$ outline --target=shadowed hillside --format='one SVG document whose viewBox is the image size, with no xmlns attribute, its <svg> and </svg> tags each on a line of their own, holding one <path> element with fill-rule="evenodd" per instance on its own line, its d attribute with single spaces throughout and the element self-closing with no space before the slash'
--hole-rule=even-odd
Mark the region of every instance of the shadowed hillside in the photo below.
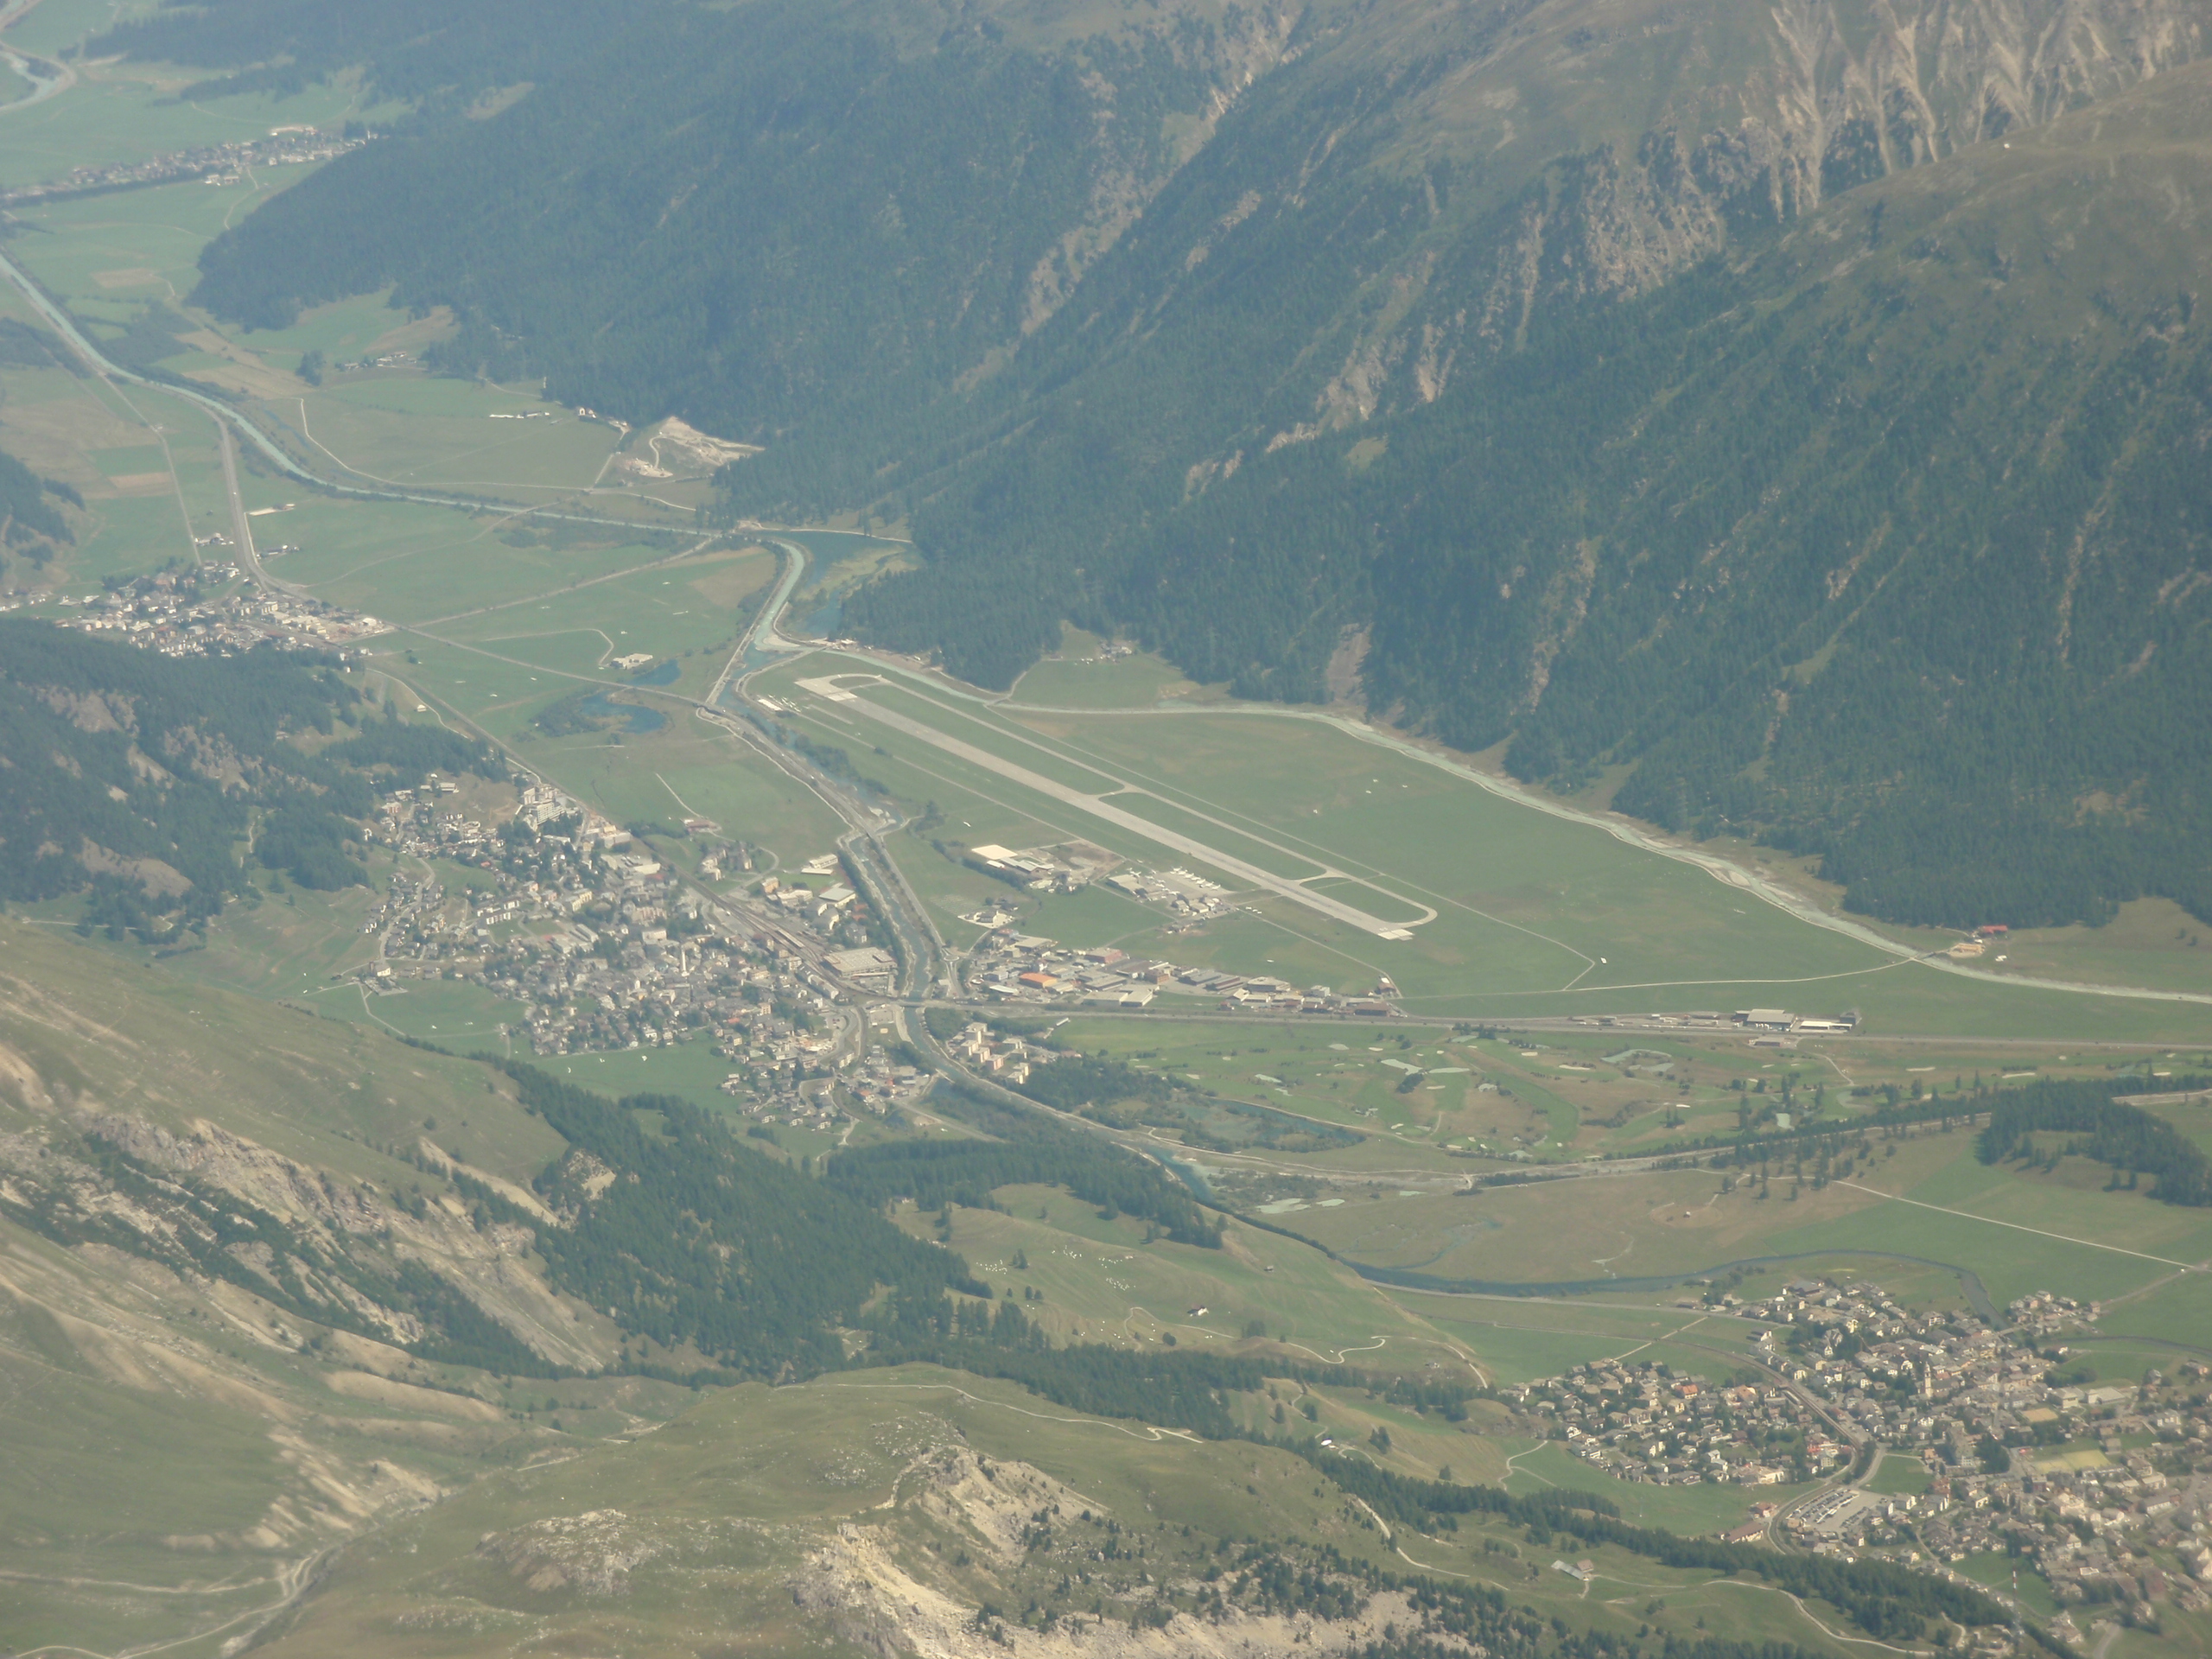
<svg viewBox="0 0 2212 1659">
<path fill-rule="evenodd" d="M 395 283 L 401 303 L 455 308 L 448 367 L 545 375 L 550 392 L 644 420 L 671 410 L 766 451 L 724 470 L 722 512 L 734 518 L 878 504 L 908 512 L 925 563 L 855 594 L 845 625 L 992 687 L 1009 684 L 1069 620 L 1137 633 L 1193 675 L 1255 696 L 1313 700 L 1357 663 L 1373 711 L 1467 749 L 1511 741 L 1511 769 L 1570 789 L 1625 766 L 1618 804 L 1675 830 L 1743 834 L 1822 857 L 1858 909 L 1920 923 L 2094 921 L 2146 893 L 2205 908 L 2201 759 L 2171 711 L 2198 691 L 2200 343 L 2203 20 L 2167 0 L 1766 6 L 1375 3 L 1116 10 L 852 3 L 833 8 L 659 9 L 486 121 L 423 115 L 275 200 L 207 248 L 197 299 L 226 317 L 277 323 L 301 304 Z"/>
</svg>

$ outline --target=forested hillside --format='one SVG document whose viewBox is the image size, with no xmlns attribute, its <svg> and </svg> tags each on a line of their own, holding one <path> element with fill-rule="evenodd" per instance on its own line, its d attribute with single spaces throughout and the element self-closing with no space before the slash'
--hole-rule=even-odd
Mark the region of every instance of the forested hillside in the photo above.
<svg viewBox="0 0 2212 1659">
<path fill-rule="evenodd" d="M 4 451 L 0 451 L 0 550 L 21 555 L 41 565 L 50 558 L 54 545 L 73 539 L 59 506 L 63 500 L 81 507 L 81 499 L 73 487 L 39 477 Z"/>
<path fill-rule="evenodd" d="M 454 85 L 536 82 L 490 120 L 459 119 L 448 99 L 256 212 L 207 249 L 198 302 L 249 324 L 392 283 L 401 304 L 454 308 L 446 367 L 545 376 L 550 392 L 642 420 L 669 412 L 767 449 L 724 474 L 729 517 L 882 505 L 909 513 L 924 565 L 855 595 L 845 625 L 992 687 L 1009 684 L 1071 619 L 1135 633 L 1196 675 L 1258 697 L 1318 698 L 1332 661 L 1351 665 L 1375 713 L 1565 787 L 1622 767 L 1618 806 L 1684 832 L 1732 831 L 1819 855 L 1861 911 L 1925 923 L 2094 921 L 2138 893 L 2163 893 L 2212 916 L 2205 741 L 2177 711 L 2202 705 L 2204 329 L 2206 20 L 2178 0 L 1800 5 L 1306 0 L 1118 10 L 897 0 L 709 8 L 642 4 L 585 60 L 500 77 L 461 51 Z M 240 0 L 157 24 L 163 52 L 251 69 L 246 14 L 302 31 L 324 0 Z M 551 35 L 594 26 L 560 10 Z"/>
<path fill-rule="evenodd" d="M 1245 694 L 1317 699 L 1331 654 L 1351 639 L 1365 645 L 1364 691 L 1376 710 L 1469 750 L 1513 739 L 1507 764 L 1522 777 L 1576 785 L 1604 763 L 1635 763 L 1616 804 L 1678 830 L 1734 831 L 1821 855 L 1857 907 L 1901 919 L 1953 923 L 2103 919 L 2117 900 L 2157 892 L 2212 914 L 2205 854 L 2212 763 L 2194 715 L 2206 696 L 2208 338 L 2196 295 L 2207 246 L 2174 242 L 2153 201 L 2212 183 L 2212 77 L 2193 67 L 1989 156 L 1947 162 L 1845 197 L 1746 263 L 1712 261 L 1637 299 L 1556 308 L 1532 317 L 1516 348 L 1464 364 L 1435 401 L 1244 457 L 1188 492 L 1158 477 L 1128 492 L 1146 511 L 1122 513 L 1093 466 L 1025 458 L 1037 515 L 1010 532 L 998 473 L 925 504 L 917 524 L 938 563 L 846 607 L 847 619 L 910 646 L 939 639 L 982 679 L 1005 680 L 1031 627 L 1060 613 L 1133 627 L 1202 678 L 1229 680 Z M 991 599 L 1009 565 L 1031 573 L 1023 611 L 991 627 Z"/>
<path fill-rule="evenodd" d="M 1049 316 L 1203 135 L 1249 63 L 1266 60 L 1277 37 L 1259 20 L 1109 29 L 1067 50 L 1018 50 L 1000 25 L 962 8 L 767 0 L 733 10 L 666 4 L 493 121 L 420 121 L 283 197 L 206 250 L 197 299 L 219 315 L 260 327 L 287 322 L 298 307 L 391 283 L 398 305 L 454 307 L 464 327 L 440 359 L 449 368 L 546 375 L 554 396 L 618 412 L 677 411 L 704 429 L 779 446 L 797 433 L 831 446 L 844 476 L 899 460 L 912 410 L 992 365 Z"/>
<path fill-rule="evenodd" d="M 233 658 L 171 658 L 27 620 L 0 620 L 0 898 L 31 901 L 92 888 L 91 920 L 153 937 L 211 915 L 246 885 L 249 861 L 314 888 L 345 887 L 363 879 L 354 851 L 377 786 L 413 785 L 429 770 L 505 772 L 484 744 L 364 716 L 356 693 L 327 667 L 269 649 Z M 337 735 L 310 753 L 292 739 Z"/>
</svg>

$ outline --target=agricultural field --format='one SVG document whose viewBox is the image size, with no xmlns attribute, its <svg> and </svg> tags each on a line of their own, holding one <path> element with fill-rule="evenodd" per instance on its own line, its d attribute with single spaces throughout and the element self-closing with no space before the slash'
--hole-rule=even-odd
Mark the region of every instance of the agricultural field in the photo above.
<svg viewBox="0 0 2212 1659">
<path fill-rule="evenodd" d="M 1891 1088 L 1905 1103 L 2031 1077 L 2143 1077 L 2146 1092 L 2175 1068 L 2212 1071 L 2202 1051 L 2171 1051 L 2147 1060 L 2118 1060 L 2106 1052 L 1991 1045 L 1885 1042 L 1878 1037 L 1808 1039 L 1796 1051 L 1752 1050 L 1738 1033 L 1545 1028 L 1538 1034 L 1496 1033 L 1470 1022 L 1451 1027 L 1227 1018 L 1205 1010 L 1207 1000 L 1166 993 L 1142 1015 L 1075 1012 L 1057 1039 L 1065 1046 L 1113 1054 L 1216 1096 L 1314 1117 L 1406 1147 L 1545 1161 L 1579 1157 L 1631 1155 L 1721 1144 L 1786 1112 L 1798 1123 L 1841 1127 L 1885 1101 Z M 2183 1134 L 2202 1132 L 2192 1113 L 2175 1115 Z"/>
<path fill-rule="evenodd" d="M 627 679 L 683 697 L 703 698 L 776 569 L 774 556 L 757 549 L 708 550 L 693 545 L 674 555 L 639 547 L 615 548 L 600 556 L 616 566 L 613 573 L 563 588 L 540 588 L 540 596 L 520 598 L 432 623 L 440 639 L 484 654 L 605 683 Z M 677 658 L 678 673 L 630 670 L 615 665 L 615 659 L 634 654 L 652 657 L 657 669 Z"/>
<path fill-rule="evenodd" d="M 1997 1306 L 2037 1288 L 2095 1302 L 2121 1299 L 2112 1335 L 2203 1327 L 2189 1265 L 2212 1255 L 2212 1228 L 2197 1211 L 2117 1190 L 2105 1166 L 2069 1156 L 2048 1172 L 1980 1164 L 1971 1127 L 1931 1123 L 1901 1132 L 1854 1133 L 1852 1123 L 1883 1097 L 1856 1098 L 1838 1087 L 1816 1122 L 1846 1147 L 1835 1163 L 1784 1144 L 1748 1164 L 1707 1167 L 1599 1169 L 1566 1178 L 1482 1180 L 1514 1166 L 1473 1134 L 1457 1142 L 1423 1130 L 1468 1122 L 1402 1090 L 1404 1078 L 1440 1074 L 1453 1090 L 1483 1070 L 1502 1084 L 1497 1093 L 1461 1096 L 1478 1118 L 1517 1117 L 1520 1157 L 1543 1151 L 1550 1122 L 1521 1096 L 1533 1087 L 1519 1066 L 1564 1078 L 1588 1069 L 1554 1046 L 1525 1052 L 1489 1039 L 1402 1048 L 1396 1035 L 1358 1044 L 1324 1026 L 1287 1027 L 1141 1016 L 1081 1020 L 1057 1027 L 1053 1041 L 1122 1059 L 1192 1087 L 1193 1095 L 1363 1136 L 1357 1146 L 1303 1147 L 1274 1140 L 1230 1151 L 1217 1140 L 1185 1148 L 1156 1128 L 1127 1137 L 1181 1162 L 1228 1205 L 1405 1283 L 1597 1291 L 1613 1280 L 1665 1286 L 1719 1272 L 1757 1273 L 1759 1262 L 1854 1261 L 1861 1272 L 1979 1275 L 1974 1286 Z M 1604 1148 L 1619 1131 L 1592 1119 L 1608 1087 L 1602 1078 L 1558 1083 L 1567 1137 L 1548 1158 Z M 1732 1138 L 1745 1103 L 1776 1099 L 1751 1077 L 1713 1076 L 1713 1127 Z M 1879 1063 L 1857 1075 L 1897 1077 L 1900 1098 L 1928 1080 L 1926 1065 Z M 2202 1135 L 2209 1107 L 2187 1102 L 2157 1109 L 2185 1134 Z M 2043 1076 L 2109 1076 L 2105 1067 L 2046 1058 Z M 1960 1052 L 1946 1088 L 1965 1084 L 1973 1056 Z M 1923 1295 L 1956 1299 L 1958 1286 L 1929 1285 Z M 2038 1076 L 1991 1069 L 1974 1079 Z M 1183 1109 L 1195 1124 L 1210 1121 L 1188 1100 Z M 1695 1075 L 1704 1055 L 1677 1062 Z M 1707 1127 L 1685 1113 L 1686 1131 Z"/>
<path fill-rule="evenodd" d="M 1064 1338 L 1120 1344 L 1156 1344 L 1169 1334 L 1181 1345 L 1236 1347 L 1251 1337 L 1255 1322 L 1274 1342 L 1325 1363 L 1359 1363 L 1389 1370 L 1413 1370 L 1440 1357 L 1464 1375 L 1465 1361 L 1448 1342 L 1351 1273 L 1311 1248 L 1254 1230 L 1232 1226 L 1221 1251 L 1160 1242 L 1144 1243 L 1144 1224 L 1128 1217 L 1109 1221 L 1058 1189 L 1015 1186 L 995 1195 L 1002 1211 L 957 1209 L 951 1240 L 981 1279 L 1005 1293 L 1041 1292 L 1043 1306 L 1024 1299 L 1025 1311 Z M 909 1209 L 904 1219 L 918 1232 L 935 1224 Z"/>
</svg>

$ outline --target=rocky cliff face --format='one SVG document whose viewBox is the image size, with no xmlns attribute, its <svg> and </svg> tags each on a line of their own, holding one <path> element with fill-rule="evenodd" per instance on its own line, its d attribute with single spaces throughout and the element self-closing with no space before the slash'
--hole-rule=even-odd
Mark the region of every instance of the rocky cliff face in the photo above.
<svg viewBox="0 0 2212 1659">
<path fill-rule="evenodd" d="M 1462 352 L 1512 346 L 1539 308 L 1637 296 L 1748 236 L 1792 222 L 1851 189 L 2047 123 L 2204 55 L 2207 15 L 2177 0 L 1786 0 L 1760 8 L 1656 9 L 1615 29 L 1519 29 L 1427 101 L 1424 113 L 1471 149 L 1474 141 L 1526 149 L 1515 118 L 1532 74 L 1593 87 L 1643 82 L 1656 118 L 1638 130 L 1619 125 L 1619 109 L 1594 124 L 1614 128 L 1596 142 L 1544 159 L 1532 179 L 1474 221 L 1427 245 L 1395 277 L 1421 296 L 1363 334 L 1293 441 L 1440 396 Z M 1670 85 L 1649 67 L 1655 41 L 1679 65 Z M 1453 109 L 1481 111 L 1474 120 L 1452 120 Z"/>
<path fill-rule="evenodd" d="M 405 1347 L 434 1333 L 387 1294 L 405 1263 L 428 1268 L 547 1361 L 582 1369 L 605 1363 L 607 1352 L 578 1338 L 574 1313 L 550 1290 L 529 1255 L 535 1239 L 526 1226 L 476 1225 L 457 1205 L 425 1204 L 413 1210 L 372 1185 L 340 1179 L 204 1120 L 182 1135 L 81 1096 L 65 1111 L 48 1104 L 45 1127 L 0 1137 L 0 1216 L 79 1243 L 99 1243 L 199 1280 L 227 1271 L 234 1284 L 283 1305 Z M 226 1198 L 242 1207 L 226 1215 Z"/>
</svg>

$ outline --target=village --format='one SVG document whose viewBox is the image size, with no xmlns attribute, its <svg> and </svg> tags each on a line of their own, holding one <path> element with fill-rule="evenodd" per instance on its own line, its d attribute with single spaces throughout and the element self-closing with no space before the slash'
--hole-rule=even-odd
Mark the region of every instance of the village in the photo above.
<svg viewBox="0 0 2212 1659">
<path fill-rule="evenodd" d="M 722 901 L 683 883 L 641 842 L 547 785 L 524 779 L 519 808 L 509 823 L 488 824 L 451 804 L 461 785 L 434 776 L 416 790 L 395 792 L 381 804 L 378 842 L 418 862 L 435 857 L 469 868 L 480 880 L 467 888 L 396 869 L 385 896 L 361 925 L 378 940 L 373 957 L 346 973 L 368 993 L 404 994 L 410 982 L 438 978 L 472 982 L 526 1006 L 518 1030 L 538 1056 L 614 1051 L 708 1040 L 733 1069 L 721 1087 L 753 1118 L 823 1127 L 861 1109 L 881 1115 L 926 1090 L 928 1077 L 860 1037 L 852 1007 L 860 995 L 887 985 L 896 961 L 875 944 L 866 906 L 843 880 L 817 887 L 770 875 L 760 883 L 761 898 Z M 741 844 L 716 843 L 700 862 L 702 878 L 752 871 L 753 854 Z M 819 877 L 839 870 L 832 854 L 806 867 Z"/>
<path fill-rule="evenodd" d="M 249 168 L 257 166 L 305 165 L 326 161 L 371 143 L 374 136 L 357 130 L 337 135 L 306 126 L 276 127 L 264 138 L 201 146 L 155 155 L 138 161 L 75 168 L 56 180 L 0 194 L 0 207 L 20 207 L 40 201 L 168 184 L 199 178 L 217 185 L 237 182 Z"/>
<path fill-rule="evenodd" d="M 264 645 L 293 651 L 340 650 L 389 630 L 380 620 L 283 590 L 237 586 L 242 572 L 234 563 L 166 571 L 113 582 L 99 594 L 59 598 L 56 603 L 83 613 L 56 619 L 59 626 L 112 639 L 171 657 L 234 656 Z M 265 549 L 262 556 L 277 556 L 289 549 Z M 228 547 L 229 537 L 207 538 Z"/>
<path fill-rule="evenodd" d="M 2042 1292 L 2015 1300 L 1994 1323 L 1965 1312 L 1910 1313 L 1865 1280 L 1799 1281 L 1756 1302 L 1708 1289 L 1705 1306 L 1762 1327 L 1749 1345 L 1759 1362 L 1719 1387 L 1664 1363 L 1599 1360 L 1508 1392 L 1575 1455 L 1619 1479 L 1773 1487 L 1835 1477 L 1814 1494 L 1755 1506 L 1751 1522 L 1725 1535 L 1736 1542 L 1780 1535 L 1815 1554 L 1886 1556 L 1932 1572 L 1993 1553 L 2034 1566 L 2063 1607 L 2059 1634 L 2080 1639 L 2065 1610 L 2107 1605 L 2126 1622 L 2155 1622 L 2155 1602 L 2200 1611 L 2212 1605 L 2212 1367 L 2190 1358 L 2134 1378 L 2101 1382 L 2083 1353 L 2059 1338 L 2094 1334 L 2098 1309 Z"/>
</svg>

